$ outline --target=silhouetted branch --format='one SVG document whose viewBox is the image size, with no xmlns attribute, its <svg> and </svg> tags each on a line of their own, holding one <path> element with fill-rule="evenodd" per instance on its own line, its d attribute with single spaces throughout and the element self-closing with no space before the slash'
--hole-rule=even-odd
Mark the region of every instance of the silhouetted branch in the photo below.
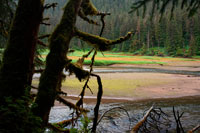
<svg viewBox="0 0 200 133">
<path fill-rule="evenodd" d="M 52 25 L 51 24 L 43 22 L 40 23 L 40 24 L 48 26 Z"/>
<path fill-rule="evenodd" d="M 72 108 L 78 111 L 83 112 L 88 112 L 90 111 L 83 108 L 79 107 L 72 103 L 59 96 L 58 95 L 56 99 L 60 102 L 64 104 L 70 108 Z"/>
<path fill-rule="evenodd" d="M 129 126 L 129 130 L 131 125 L 131 120 L 130 116 L 128 112 L 125 108 L 119 107 L 116 107 L 112 108 L 103 113 L 101 117 L 99 119 L 97 123 L 97 127 L 99 123 L 100 123 L 107 113 L 115 109 L 120 109 L 126 112 L 127 115 L 129 119 L 130 125 Z"/>
<path fill-rule="evenodd" d="M 105 27 L 105 23 L 104 19 L 106 15 L 110 15 L 110 13 L 99 13 L 99 14 L 101 17 L 102 26 L 101 31 L 99 36 L 101 37 L 103 33 L 103 31 Z"/>
<path fill-rule="evenodd" d="M 95 76 L 97 78 L 98 86 L 97 100 L 96 105 L 94 109 L 94 118 L 93 123 L 92 132 L 96 132 L 97 123 L 98 119 L 99 106 L 100 106 L 103 93 L 103 88 L 100 76 L 99 76 L 95 74 L 92 74 L 91 72 L 91 76 Z"/>
<path fill-rule="evenodd" d="M 33 86 L 31 86 L 31 88 L 35 89 L 39 89 L 37 87 Z"/>
<path fill-rule="evenodd" d="M 45 70 L 43 69 L 37 69 L 39 70 L 34 70 L 34 73 L 41 73 Z"/>
<path fill-rule="evenodd" d="M 46 35 L 39 36 L 38 39 L 42 39 L 47 38 L 51 35 L 50 34 L 46 34 Z"/>
<path fill-rule="evenodd" d="M 46 44 L 39 40 L 37 40 L 37 43 L 42 46 L 47 47 L 48 47 L 47 44 Z"/>
<path fill-rule="evenodd" d="M 180 118 L 183 116 L 184 112 L 183 111 L 180 115 L 178 109 L 176 113 L 175 110 L 174 105 L 173 107 L 173 113 L 176 123 L 176 132 L 179 133 L 182 131 L 184 133 L 184 130 L 182 126 Z"/>
<path fill-rule="evenodd" d="M 48 9 L 51 8 L 55 9 L 55 7 L 59 4 L 57 3 L 53 3 L 49 4 L 46 4 L 44 7 L 44 9 Z"/>
</svg>

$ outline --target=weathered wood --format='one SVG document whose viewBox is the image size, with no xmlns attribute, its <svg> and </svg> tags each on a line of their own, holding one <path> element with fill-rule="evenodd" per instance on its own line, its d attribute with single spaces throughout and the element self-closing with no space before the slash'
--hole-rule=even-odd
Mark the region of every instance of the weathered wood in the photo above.
<svg viewBox="0 0 200 133">
<path fill-rule="evenodd" d="M 154 107 L 152 106 L 147 112 L 141 120 L 132 128 L 131 133 L 137 133 L 143 124 L 147 119 Z"/>
</svg>

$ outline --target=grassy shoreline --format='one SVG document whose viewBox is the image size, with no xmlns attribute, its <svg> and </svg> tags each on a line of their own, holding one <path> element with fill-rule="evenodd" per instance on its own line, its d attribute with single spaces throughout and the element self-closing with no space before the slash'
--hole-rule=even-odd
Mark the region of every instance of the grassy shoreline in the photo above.
<svg viewBox="0 0 200 133">
<path fill-rule="evenodd" d="M 168 65 L 169 62 L 185 62 L 200 61 L 200 57 L 198 56 L 193 57 L 195 58 L 190 58 L 172 57 L 167 57 L 151 56 L 147 56 L 133 55 L 132 53 L 114 52 L 102 52 L 104 53 L 98 52 L 97 56 L 96 54 L 94 65 L 97 66 L 107 66 L 117 64 L 126 64 L 143 65 L 147 64 L 158 65 Z M 71 58 L 73 63 L 74 63 L 85 54 L 87 54 L 88 51 L 76 51 L 67 55 L 70 60 Z M 84 65 L 88 65 L 91 64 L 91 58 L 93 53 L 86 59 L 85 60 Z M 47 54 L 48 54 L 48 50 L 44 52 L 42 53 L 42 57 L 44 57 L 44 61 Z"/>
</svg>

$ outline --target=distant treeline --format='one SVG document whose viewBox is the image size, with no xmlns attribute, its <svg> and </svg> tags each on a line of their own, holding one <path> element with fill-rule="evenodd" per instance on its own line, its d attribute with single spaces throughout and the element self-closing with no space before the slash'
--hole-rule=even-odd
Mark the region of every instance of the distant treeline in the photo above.
<svg viewBox="0 0 200 133">
<path fill-rule="evenodd" d="M 170 14 L 166 13 L 161 20 L 159 14 L 154 16 L 151 22 L 149 15 L 146 15 L 146 17 L 142 18 L 142 15 L 137 16 L 136 14 L 129 14 L 130 8 L 134 0 L 92 0 L 94 4 L 100 11 L 105 12 L 109 12 L 112 14 L 110 16 L 106 16 L 105 20 L 106 24 L 103 34 L 103 36 L 110 39 L 114 39 L 120 36 L 124 35 L 129 31 L 137 31 L 135 35 L 129 40 L 121 44 L 116 45 L 112 47 L 111 51 L 130 52 L 134 54 L 156 55 L 163 56 L 167 55 L 174 56 L 182 56 L 186 57 L 196 55 L 200 55 L 200 12 L 193 17 L 189 18 L 188 19 L 186 11 L 176 10 L 174 16 L 172 20 L 170 20 Z M 44 17 L 48 17 L 50 18 L 49 22 L 52 26 L 41 26 L 41 34 L 45 34 L 51 32 L 56 25 L 59 21 L 62 14 L 62 9 L 66 2 L 67 1 L 50 0 L 46 0 L 46 3 L 58 2 L 58 6 L 54 9 L 50 9 L 46 11 Z M 99 35 L 101 28 L 101 26 L 95 26 L 87 23 L 80 19 L 78 20 L 77 26 L 80 30 Z M 75 38 L 72 42 L 71 47 L 74 49 L 87 49 L 90 47 L 83 42 Z M 101 18 L 93 18 L 98 21 Z"/>
</svg>

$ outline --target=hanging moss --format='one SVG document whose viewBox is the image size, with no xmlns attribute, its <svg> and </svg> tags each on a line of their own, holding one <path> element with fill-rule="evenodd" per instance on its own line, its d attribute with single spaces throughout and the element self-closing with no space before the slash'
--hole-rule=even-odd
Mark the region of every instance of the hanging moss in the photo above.
<svg viewBox="0 0 200 133">
<path fill-rule="evenodd" d="M 124 37 L 114 40 L 110 40 L 97 36 L 78 31 L 75 26 L 77 16 L 81 8 L 86 16 L 89 15 L 97 15 L 98 12 L 91 2 L 90 0 L 76 0 L 70 0 L 67 4 L 64 9 L 64 13 L 60 22 L 55 29 L 49 40 L 50 52 L 46 59 L 46 67 L 40 78 L 39 89 L 37 97 L 35 102 L 37 106 L 33 107 L 33 113 L 42 118 L 44 126 L 46 126 L 48 122 L 49 114 L 51 108 L 54 104 L 55 99 L 57 98 L 58 92 L 60 92 L 61 85 L 63 77 L 63 69 L 66 67 L 75 73 L 77 78 L 80 80 L 84 79 L 88 77 L 88 72 L 83 71 L 75 66 L 69 64 L 70 60 L 68 60 L 66 56 L 69 49 L 69 44 L 71 39 L 76 36 L 91 44 L 98 49 L 103 51 L 109 49 L 110 45 L 120 43 L 126 40 L 130 37 L 131 33 L 129 33 Z M 98 114 L 98 107 L 100 103 L 102 92 L 98 97 L 98 104 L 94 111 Z M 100 85 L 100 93 L 102 90 L 102 85 Z"/>
<path fill-rule="evenodd" d="M 38 97 L 37 95 L 36 101 L 37 107 L 33 108 L 34 113 L 39 116 L 43 119 L 44 125 L 46 125 L 48 121 L 48 118 L 50 109 L 54 104 L 55 99 L 57 95 L 57 93 L 60 89 L 62 80 L 63 70 L 63 69 L 69 61 L 68 61 L 66 57 L 69 46 L 70 40 L 72 39 L 74 32 L 74 30 L 76 19 L 79 9 L 81 2 L 81 0 L 70 0 L 65 7 L 63 16 L 60 22 L 54 31 L 49 40 L 50 46 L 50 52 L 47 57 L 46 62 L 46 66 L 45 70 L 42 74 L 40 79 Z"/>
</svg>

